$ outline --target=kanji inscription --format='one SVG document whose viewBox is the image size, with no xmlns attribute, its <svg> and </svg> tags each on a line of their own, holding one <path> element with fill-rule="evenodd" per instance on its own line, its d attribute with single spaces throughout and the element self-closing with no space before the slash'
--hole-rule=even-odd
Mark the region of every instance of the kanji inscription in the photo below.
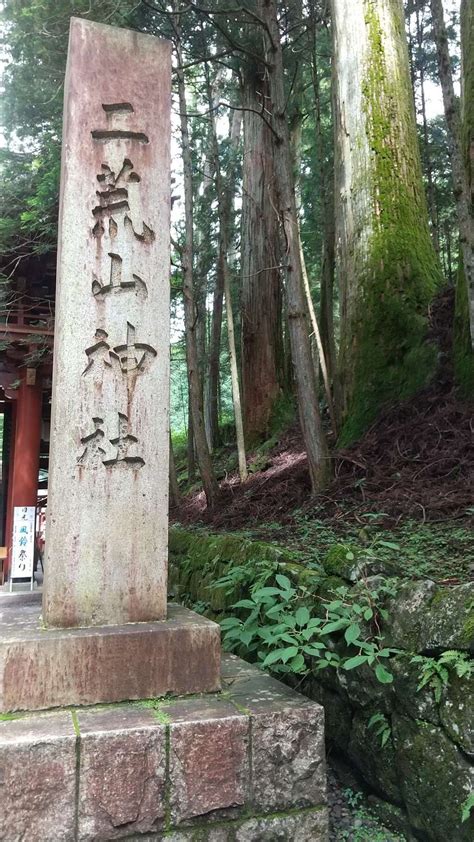
<svg viewBox="0 0 474 842">
<path fill-rule="evenodd" d="M 72 18 L 65 83 L 63 143 L 61 177 L 50 463 L 43 613 L 47 626 L 94 626 L 162 619 L 166 616 L 169 421 L 169 273 L 171 45 L 152 36 Z"/>
</svg>

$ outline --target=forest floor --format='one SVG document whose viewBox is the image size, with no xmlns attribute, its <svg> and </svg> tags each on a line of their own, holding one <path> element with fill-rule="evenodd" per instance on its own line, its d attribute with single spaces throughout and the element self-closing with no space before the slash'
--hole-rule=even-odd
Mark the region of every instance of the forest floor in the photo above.
<svg viewBox="0 0 474 842">
<path fill-rule="evenodd" d="M 234 446 L 223 447 L 217 456 L 216 465 L 220 480 L 220 501 L 213 511 L 206 510 L 204 493 L 198 488 L 184 496 L 181 506 L 172 512 L 172 519 L 183 524 L 201 524 L 215 530 L 233 530 L 301 550 L 314 560 L 314 554 L 325 553 L 333 543 L 362 543 L 391 560 L 402 553 L 407 575 L 430 576 L 449 585 L 473 575 L 474 567 L 474 407 L 458 399 L 454 389 L 450 356 L 452 315 L 454 307 L 453 289 L 439 295 L 432 307 L 430 338 L 439 345 L 439 374 L 428 387 L 406 402 L 387 408 L 362 438 L 350 447 L 333 450 L 334 479 L 325 492 L 311 497 L 306 455 L 298 425 L 294 424 L 249 455 L 249 479 L 242 485 L 239 480 Z M 388 540 L 392 547 L 383 546 Z"/>
</svg>

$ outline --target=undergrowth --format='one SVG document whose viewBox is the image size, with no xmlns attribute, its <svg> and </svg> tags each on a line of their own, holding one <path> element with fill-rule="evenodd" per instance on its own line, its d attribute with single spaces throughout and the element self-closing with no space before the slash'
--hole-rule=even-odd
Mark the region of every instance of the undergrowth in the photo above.
<svg viewBox="0 0 474 842">
<path fill-rule="evenodd" d="M 437 581 L 453 578 L 460 581 L 468 579 L 474 571 L 474 543 L 472 525 L 467 521 L 450 521 L 438 524 L 422 523 L 408 520 L 392 528 L 384 528 L 385 513 L 381 512 L 368 513 L 361 516 L 359 527 L 344 521 L 342 517 L 339 522 L 321 520 L 300 512 L 296 512 L 293 525 L 274 523 L 264 524 L 243 534 L 284 544 L 291 549 L 298 549 L 306 563 L 320 563 L 335 544 L 344 544 L 352 546 L 361 553 L 395 565 L 399 574 L 409 578 L 431 578 Z M 474 514 L 474 510 L 466 515 Z"/>
</svg>

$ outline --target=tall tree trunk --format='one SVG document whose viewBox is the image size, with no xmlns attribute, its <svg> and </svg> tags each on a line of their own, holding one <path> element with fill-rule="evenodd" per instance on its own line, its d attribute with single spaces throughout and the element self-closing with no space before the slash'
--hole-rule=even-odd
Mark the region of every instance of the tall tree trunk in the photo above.
<svg viewBox="0 0 474 842">
<path fill-rule="evenodd" d="M 315 493 L 327 484 L 330 474 L 329 455 L 319 413 L 318 394 L 311 351 L 300 249 L 299 231 L 286 109 L 287 99 L 285 93 L 282 49 L 278 21 L 276 0 L 258 0 L 257 10 L 265 25 L 265 52 L 268 64 L 269 91 L 272 110 L 272 124 L 277 140 L 274 145 L 275 172 L 277 187 L 277 208 L 285 239 L 286 289 L 291 349 L 296 381 L 300 421 L 308 459 L 312 488 Z"/>
<path fill-rule="evenodd" d="M 207 380 L 208 372 L 207 361 L 208 339 L 207 306 L 208 278 L 213 264 L 214 256 L 212 246 L 212 231 L 210 207 L 213 199 L 213 190 L 214 176 L 210 154 L 206 155 L 203 166 L 201 189 L 195 190 L 193 195 L 198 194 L 196 210 L 193 215 L 196 222 L 194 236 L 194 249 L 196 256 L 196 262 L 194 274 L 195 301 L 196 307 L 196 336 L 200 377 L 203 394 L 204 418 L 206 415 L 206 405 L 209 393 Z"/>
<path fill-rule="evenodd" d="M 311 291 L 304 256 L 301 239 L 300 235 L 300 255 L 303 278 L 303 282 L 310 321 L 315 344 L 314 355 L 315 372 L 316 378 L 320 366 L 322 375 L 327 402 L 333 433 L 337 438 L 337 424 L 332 397 L 327 364 L 316 314 L 311 295 Z"/>
<path fill-rule="evenodd" d="M 175 508 L 179 506 L 180 500 L 180 492 L 177 477 L 177 475 L 171 433 L 170 431 L 169 442 L 169 484 L 170 500 L 171 506 Z"/>
<path fill-rule="evenodd" d="M 222 262 L 218 260 L 216 275 L 216 283 L 214 293 L 209 355 L 207 421 L 208 440 L 211 448 L 219 446 L 219 402 L 218 395 L 219 391 L 220 359 L 224 291 L 224 275 L 222 271 Z M 225 192 L 225 212 L 228 219 L 228 245 L 232 237 L 230 220 L 234 198 L 236 174 L 234 164 L 226 181 Z M 229 137 L 231 153 L 234 157 L 236 156 L 240 138 L 242 119 L 242 112 L 235 110 L 231 112 Z"/>
<path fill-rule="evenodd" d="M 190 390 L 189 387 L 189 376 L 188 379 L 188 414 L 187 437 L 187 462 L 188 480 L 189 484 L 194 483 L 196 470 L 195 459 L 195 448 L 193 430 L 193 421 Z"/>
<path fill-rule="evenodd" d="M 271 414 L 281 387 L 282 330 L 281 319 L 281 280 L 278 216 L 275 211 L 275 183 L 272 132 L 258 112 L 268 106 L 268 90 L 262 74 L 253 67 L 247 71 L 244 79 L 243 106 L 247 110 L 243 111 L 243 134 L 244 140 L 241 233 L 241 356 L 244 424 L 247 439 L 254 442 L 267 434 Z"/>
<path fill-rule="evenodd" d="M 473 302 L 474 296 L 472 272 L 473 250 L 473 220 L 471 215 L 470 230 L 465 231 L 465 240 L 461 231 L 461 257 L 456 288 L 456 300 L 454 334 L 454 358 L 455 374 L 457 385 L 463 395 L 472 398 L 474 394 L 474 353 L 473 336 L 474 306 Z M 474 39 L 474 8 L 472 0 L 462 0 L 461 5 L 461 114 L 462 118 L 461 147 L 462 162 L 464 170 L 464 179 L 463 188 L 467 197 L 468 211 L 472 210 L 474 185 L 473 171 L 474 151 L 474 65 L 472 54 Z"/>
<path fill-rule="evenodd" d="M 209 447 L 211 451 L 220 444 L 219 427 L 218 389 L 220 372 L 220 359 L 224 290 L 223 276 L 218 264 L 216 274 L 216 279 L 214 291 L 209 352 L 209 357 L 206 409 L 206 433 Z"/>
<path fill-rule="evenodd" d="M 440 250 L 438 219 L 435 191 L 435 187 L 433 179 L 431 157 L 426 110 L 425 83 L 425 71 L 423 58 L 421 58 L 419 64 L 419 74 L 420 96 L 421 111 L 423 131 L 423 144 L 425 171 L 428 184 L 427 195 L 431 229 L 435 249 L 438 255 Z M 424 41 L 423 10 L 416 6 L 416 26 L 418 53 L 420 57 L 423 51 Z"/>
<path fill-rule="evenodd" d="M 175 2 L 174 24 L 176 36 L 175 45 L 177 60 L 176 73 L 178 84 L 183 163 L 183 171 L 185 206 L 185 238 L 182 250 L 182 262 L 185 328 L 188 375 L 193 432 L 199 469 L 208 507 L 213 507 L 218 493 L 218 487 L 206 438 L 203 417 L 203 397 L 199 367 L 199 362 L 196 332 L 196 311 L 193 281 L 193 204 L 192 179 L 192 159 L 189 138 L 186 95 L 180 36 L 179 3 Z"/>
<path fill-rule="evenodd" d="M 211 144 L 216 182 L 218 208 L 219 234 L 218 273 L 222 276 L 224 289 L 231 374 L 231 382 L 238 455 L 239 469 L 240 478 L 243 483 L 247 478 L 247 471 L 245 445 L 236 350 L 233 311 L 230 284 L 230 275 L 228 261 L 230 214 L 232 191 L 231 187 L 234 183 L 233 173 L 228 175 L 228 182 L 225 188 L 223 181 L 220 166 L 219 150 L 215 120 L 214 103 L 214 98 L 207 65 L 206 66 L 207 91 L 210 119 Z"/>
<path fill-rule="evenodd" d="M 463 159 L 461 140 L 461 129 L 459 105 L 454 89 L 447 34 L 444 19 L 442 0 L 431 0 L 432 20 L 437 53 L 439 75 L 442 89 L 445 114 L 450 145 L 454 190 L 464 272 L 468 295 L 471 344 L 474 350 L 474 220 L 472 214 L 470 189 L 467 169 Z M 472 17 L 472 2 L 470 10 L 464 9 L 464 22 L 469 14 Z M 463 69 L 469 62 L 467 54 L 463 54 Z M 472 96 L 472 92 L 464 87 L 465 96 Z"/>
<path fill-rule="evenodd" d="M 317 50 L 317 22 L 314 18 L 313 25 L 313 42 L 311 70 L 314 94 L 314 114 L 321 197 L 322 212 L 324 228 L 320 291 L 320 331 L 328 381 L 333 386 L 332 416 L 333 430 L 337 429 L 337 382 L 334 377 L 336 365 L 336 350 L 333 319 L 334 299 L 333 295 L 334 283 L 335 245 L 333 167 L 329 174 L 326 170 L 321 114 L 321 96 L 319 66 Z M 331 112 L 333 111 L 331 94 Z"/>
<path fill-rule="evenodd" d="M 427 205 L 423 186 L 404 24 L 402 0 L 332 0 L 335 76 L 335 180 L 337 267 L 340 291 L 341 329 L 339 371 L 345 421 L 340 440 L 346 442 L 354 439 L 364 431 L 387 401 L 403 399 L 424 385 L 435 369 L 436 350 L 426 343 L 427 308 L 436 288 L 441 282 L 441 272 L 429 231 Z"/>
</svg>

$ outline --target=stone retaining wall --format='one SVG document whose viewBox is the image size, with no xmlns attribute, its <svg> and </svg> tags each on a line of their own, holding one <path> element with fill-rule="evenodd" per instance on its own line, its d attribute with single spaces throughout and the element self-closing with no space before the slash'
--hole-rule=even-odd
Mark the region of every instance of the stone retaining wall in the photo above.
<svg viewBox="0 0 474 842">
<path fill-rule="evenodd" d="M 430 687 L 418 692 L 419 668 L 410 661 L 414 653 L 438 657 L 443 651 L 454 649 L 472 652 L 474 636 L 474 583 L 443 589 L 429 581 L 400 581 L 396 597 L 387 606 L 388 618 L 381 628 L 388 644 L 401 652 L 389 660 L 394 679 L 392 684 L 379 684 L 370 668 L 310 673 L 299 689 L 325 707 L 328 750 L 348 764 L 372 794 L 372 799 L 383 819 L 413 838 L 435 842 L 470 842 L 474 835 L 474 815 L 468 822 L 461 823 L 462 804 L 474 789 L 474 679 L 460 679 L 452 674 L 438 704 Z M 189 603 L 198 603 L 215 619 L 232 612 L 229 606 L 247 594 L 240 588 L 228 593 L 208 589 L 208 585 L 227 572 L 231 566 L 248 560 L 265 558 L 279 564 L 292 579 L 303 583 L 313 595 L 315 612 L 319 604 L 318 595 L 354 580 L 354 571 L 331 559 L 322 573 L 306 570 L 282 549 L 230 535 L 207 535 L 199 531 L 189 532 L 174 526 L 170 533 L 170 556 L 175 594 Z M 390 736 L 384 748 L 375 729 L 367 726 L 374 713 L 383 713 L 390 729 Z"/>
</svg>

